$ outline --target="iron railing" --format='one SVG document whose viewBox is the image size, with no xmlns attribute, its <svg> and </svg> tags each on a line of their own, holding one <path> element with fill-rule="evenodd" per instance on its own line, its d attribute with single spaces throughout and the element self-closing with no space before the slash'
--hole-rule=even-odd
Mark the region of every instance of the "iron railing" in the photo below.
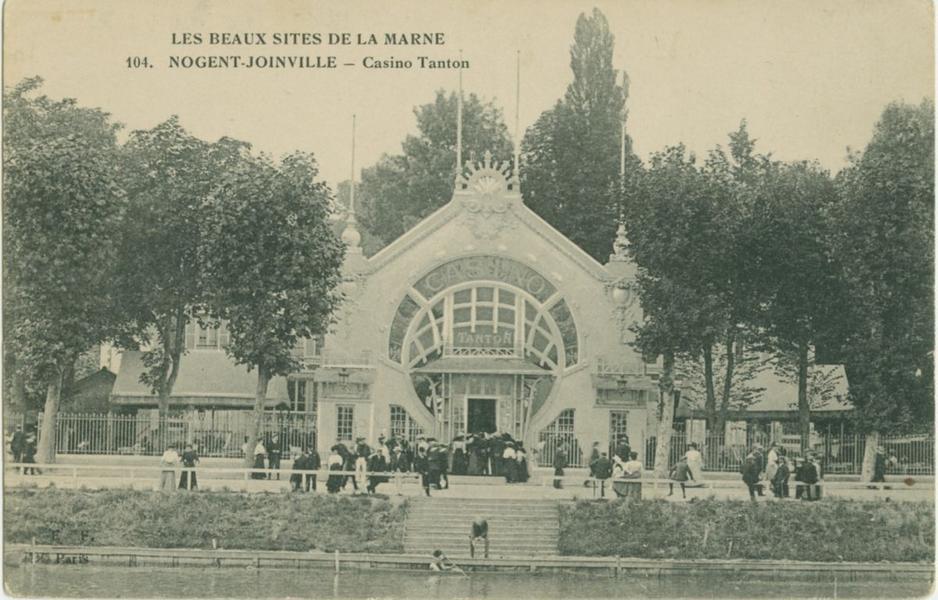
<svg viewBox="0 0 938 600">
<path fill-rule="evenodd" d="M 181 447 L 190 443 L 202 457 L 242 457 L 242 447 L 253 431 L 254 417 L 252 411 L 237 411 L 193 412 L 183 416 L 160 417 L 153 410 L 131 415 L 68 413 L 59 413 L 56 419 L 55 449 L 56 453 L 112 455 L 160 455 L 169 443 Z M 276 436 L 284 460 L 295 455 L 304 447 L 313 447 L 316 442 L 316 414 L 279 411 L 266 411 L 262 423 L 265 444 L 270 450 Z M 41 433 L 42 413 L 37 423 Z"/>
<path fill-rule="evenodd" d="M 788 456 L 796 457 L 801 455 L 800 437 L 796 435 L 784 435 L 773 440 L 767 435 L 720 436 L 712 434 L 693 436 L 681 432 L 672 434 L 669 464 L 673 465 L 686 453 L 691 442 L 696 442 L 702 455 L 705 471 L 737 472 L 749 451 L 757 443 L 766 449 L 774 442 L 784 447 Z M 900 434 L 880 436 L 880 445 L 884 448 L 887 459 L 887 474 L 920 475 L 934 475 L 934 434 Z M 810 450 L 820 455 L 822 472 L 826 474 L 859 474 L 862 469 L 866 438 L 863 434 L 843 434 L 832 432 L 811 434 Z M 646 469 L 654 468 L 656 437 L 650 437 L 645 441 L 644 463 Z"/>
</svg>

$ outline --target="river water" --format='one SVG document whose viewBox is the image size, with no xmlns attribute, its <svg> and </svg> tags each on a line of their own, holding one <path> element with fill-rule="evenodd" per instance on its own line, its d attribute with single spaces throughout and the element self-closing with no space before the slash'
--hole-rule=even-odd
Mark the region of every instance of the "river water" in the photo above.
<svg viewBox="0 0 938 600">
<path fill-rule="evenodd" d="M 92 598 L 411 598 L 555 599 L 560 598 L 899 598 L 920 597 L 928 594 L 929 584 L 923 581 L 867 582 L 825 580 L 800 582 L 789 580 L 772 582 L 734 581 L 726 577 L 703 576 L 613 578 L 592 574 L 478 573 L 465 577 L 453 575 L 439 576 L 410 572 L 378 571 L 352 571 L 336 575 L 328 570 L 258 569 L 183 567 L 178 568 L 71 565 L 5 566 L 4 575 L 6 591 L 15 596 Z"/>
</svg>

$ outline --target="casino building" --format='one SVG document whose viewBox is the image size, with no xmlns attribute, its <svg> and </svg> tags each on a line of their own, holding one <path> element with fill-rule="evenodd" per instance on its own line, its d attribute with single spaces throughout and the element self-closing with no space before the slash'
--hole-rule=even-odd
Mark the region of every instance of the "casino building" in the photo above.
<svg viewBox="0 0 938 600">
<path fill-rule="evenodd" d="M 643 450 L 646 433 L 653 431 L 658 370 L 631 347 L 629 325 L 641 318 L 640 307 L 628 288 L 637 271 L 628 257 L 625 229 L 621 226 L 608 262 L 600 264 L 523 204 L 516 172 L 486 155 L 480 163 L 469 165 L 457 179 L 452 200 L 370 258 L 363 255 L 353 209 L 349 209 L 342 238 L 348 247 L 342 287 L 347 298 L 337 315 L 337 322 L 325 339 L 307 340 L 296 349 L 303 366 L 296 374 L 271 382 L 268 406 L 310 415 L 320 452 L 338 441 L 351 442 L 360 436 L 372 442 L 382 433 L 414 438 L 420 431 L 446 441 L 463 432 L 506 432 L 532 446 L 545 441 L 545 460 L 550 460 L 558 443 L 573 449 L 573 463 L 580 463 L 594 441 L 605 447 L 627 434 L 634 449 Z M 255 377 L 225 358 L 225 329 L 205 331 L 193 324 L 187 337 L 191 350 L 184 359 L 174 393 L 173 405 L 206 414 L 251 408 Z M 152 409 L 156 401 L 138 381 L 142 366 L 138 353 L 125 353 L 112 396 L 112 405 Z"/>
</svg>

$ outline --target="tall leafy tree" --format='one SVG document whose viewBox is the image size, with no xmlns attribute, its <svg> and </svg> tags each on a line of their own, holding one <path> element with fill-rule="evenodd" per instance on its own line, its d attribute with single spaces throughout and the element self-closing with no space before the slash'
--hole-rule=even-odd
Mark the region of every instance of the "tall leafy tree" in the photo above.
<svg viewBox="0 0 938 600">
<path fill-rule="evenodd" d="M 797 367 L 798 411 L 802 450 L 807 449 L 810 439 L 810 408 L 808 388 L 812 348 L 842 308 L 840 278 L 827 248 L 828 222 L 825 215 L 836 199 L 834 184 L 828 173 L 814 163 L 781 164 L 768 171 L 758 190 L 757 216 L 753 221 L 753 231 L 760 243 L 754 247 L 752 257 L 758 268 L 757 282 L 761 292 L 758 320 L 777 352 L 794 356 Z"/>
<path fill-rule="evenodd" d="M 918 105 L 892 104 L 885 108 L 864 151 L 852 157 L 850 166 L 838 175 L 839 200 L 830 213 L 833 228 L 832 247 L 849 290 L 849 301 L 842 306 L 839 334 L 818 347 L 844 363 L 859 428 L 869 433 L 864 468 L 869 473 L 879 434 L 894 428 L 933 423 L 934 397 L 934 138 L 934 105 L 927 100 Z"/>
<path fill-rule="evenodd" d="M 141 378 L 157 396 L 160 415 L 168 414 L 171 396 L 185 350 L 185 331 L 187 324 L 202 315 L 206 295 L 201 230 L 206 203 L 219 183 L 220 174 L 237 162 L 246 148 L 245 144 L 224 138 L 213 144 L 195 138 L 181 126 L 176 116 L 149 130 L 134 131 L 122 150 L 122 169 L 129 199 L 128 216 L 123 225 L 118 277 L 122 303 L 134 317 L 137 326 L 134 338 L 123 342 L 127 346 L 142 345 L 145 370 Z"/>
<path fill-rule="evenodd" d="M 212 290 L 207 305 L 211 316 L 225 320 L 231 337 L 226 352 L 236 362 L 256 371 L 257 381 L 254 411 L 255 420 L 252 444 L 260 438 L 268 385 L 272 377 L 287 375 L 298 367 L 292 352 L 298 339 L 325 333 L 340 298 L 337 288 L 345 248 L 329 227 L 330 193 L 325 184 L 317 180 L 318 169 L 313 156 L 297 153 L 276 164 L 265 158 L 245 158 L 224 172 L 222 183 L 208 201 L 203 227 L 205 241 L 207 289 Z"/>
<path fill-rule="evenodd" d="M 687 275 L 698 259 L 693 234 L 697 223 L 696 208 L 705 192 L 703 177 L 682 146 L 677 145 L 653 156 L 648 167 L 633 183 L 629 202 L 626 206 L 626 217 L 631 226 L 631 253 L 639 268 L 637 290 L 644 317 L 643 321 L 636 329 L 636 345 L 647 360 L 663 359 L 663 370 L 659 382 L 660 389 L 657 413 L 655 471 L 660 476 L 667 476 L 674 413 L 673 388 L 676 361 L 681 357 L 697 356 L 709 326 L 710 309 L 689 282 Z"/>
<path fill-rule="evenodd" d="M 562 100 L 541 115 L 525 134 L 523 145 L 522 192 L 528 206 L 600 262 L 605 262 L 614 239 L 619 200 L 617 192 L 620 150 L 620 127 L 626 116 L 627 79 L 624 85 L 617 84 L 618 71 L 613 66 L 614 37 L 610 31 L 608 21 L 601 11 L 594 9 L 591 15 L 581 14 L 577 21 L 570 56 L 570 66 L 574 76 Z M 638 161 L 628 160 L 630 169 L 638 169 Z M 631 143 L 628 139 L 626 153 L 631 154 Z"/>
<path fill-rule="evenodd" d="M 760 185 L 774 164 L 770 157 L 756 152 L 756 140 L 752 139 L 744 119 L 737 130 L 730 134 L 727 148 L 718 147 L 709 153 L 702 171 L 710 189 L 711 213 L 703 228 L 710 234 L 700 238 L 699 254 L 706 259 L 688 276 L 696 278 L 699 293 L 708 299 L 712 309 L 707 332 L 702 341 L 704 376 L 707 383 L 706 410 L 709 429 L 719 435 L 723 435 L 734 393 L 733 386 L 738 381 L 737 372 L 743 359 L 741 351 L 743 344 L 753 345 L 760 337 L 754 316 L 761 290 L 757 281 L 762 268 L 753 258 L 755 250 L 760 247 L 761 241 L 754 231 L 753 223 Z M 722 351 L 721 365 L 723 374 L 718 406 L 713 373 L 713 352 L 718 349 Z"/>
<path fill-rule="evenodd" d="M 448 202 L 452 197 L 456 172 L 456 150 L 458 99 L 457 94 L 438 90 L 434 101 L 414 108 L 419 134 L 407 136 L 403 142 L 401 154 L 385 155 L 373 166 L 363 169 L 361 183 L 356 189 L 356 209 L 360 221 L 367 232 L 366 238 L 376 237 L 380 247 L 396 239 L 420 220 Z M 500 110 L 492 102 L 484 102 L 474 94 L 468 94 L 463 101 L 462 160 L 479 159 L 489 150 L 497 160 L 506 160 L 512 155 L 512 145 Z M 340 204 L 348 206 L 347 187 L 340 189 Z"/>
<path fill-rule="evenodd" d="M 74 99 L 54 100 L 36 93 L 41 84 L 40 78 L 27 79 L 4 93 L 3 184 L 4 258 L 4 316 L 5 352 L 15 357 L 14 366 L 19 375 L 42 383 L 46 391 L 38 450 L 39 462 L 54 461 L 54 432 L 64 376 L 83 352 L 117 332 L 119 324 L 109 293 L 110 269 L 115 257 L 117 226 L 124 212 L 125 197 L 119 185 L 116 134 L 119 127 L 101 110 L 80 107 Z"/>
</svg>

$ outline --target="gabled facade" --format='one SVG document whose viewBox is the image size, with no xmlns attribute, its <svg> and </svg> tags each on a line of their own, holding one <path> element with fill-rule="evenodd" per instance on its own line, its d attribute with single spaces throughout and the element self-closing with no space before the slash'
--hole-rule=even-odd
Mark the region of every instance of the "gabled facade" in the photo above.
<svg viewBox="0 0 938 600">
<path fill-rule="evenodd" d="M 657 396 L 655 365 L 646 365 L 630 344 L 629 324 L 640 319 L 640 309 L 627 288 L 636 271 L 626 254 L 624 228 L 608 265 L 597 262 L 524 205 L 516 176 L 488 156 L 480 164 L 472 165 L 458 178 L 452 200 L 371 258 L 362 256 L 353 213 L 342 236 L 348 245 L 344 289 L 347 297 L 334 331 L 325 339 L 326 351 L 347 358 L 340 364 L 322 363 L 312 378 L 325 384 L 318 393 L 321 446 L 361 436 L 373 441 L 381 434 L 405 434 L 415 428 L 445 441 L 465 432 L 503 431 L 531 446 L 545 440 L 548 455 L 558 443 L 583 448 L 595 441 L 604 444 L 627 433 L 635 448 L 645 433 L 649 406 Z"/>
<path fill-rule="evenodd" d="M 314 413 L 319 450 L 364 436 L 371 444 L 382 434 L 413 438 L 421 432 L 445 441 L 465 432 L 508 432 L 531 448 L 544 441 L 541 462 L 549 461 L 560 444 L 576 464 L 593 442 L 612 445 L 627 434 L 633 448 L 641 451 L 658 390 L 656 364 L 645 364 L 629 343 L 634 339 L 628 325 L 641 319 L 640 307 L 628 288 L 637 270 L 628 258 L 625 230 L 621 227 L 609 263 L 601 265 L 523 204 L 516 173 L 486 156 L 481 163 L 469 165 L 457 179 L 452 200 L 371 258 L 363 255 L 353 209 L 349 210 L 342 238 L 348 247 L 342 287 L 346 296 L 333 329 L 323 340 L 309 341 L 296 349 L 304 367 L 287 380 L 272 382 L 269 405 Z M 222 331 L 215 346 L 198 349 L 199 331 L 192 332 L 193 351 L 186 355 L 173 403 L 211 408 L 250 408 L 254 378 L 224 357 Z M 139 383 L 138 355 L 125 355 L 113 396 L 116 403 L 141 406 L 156 402 Z"/>
</svg>

